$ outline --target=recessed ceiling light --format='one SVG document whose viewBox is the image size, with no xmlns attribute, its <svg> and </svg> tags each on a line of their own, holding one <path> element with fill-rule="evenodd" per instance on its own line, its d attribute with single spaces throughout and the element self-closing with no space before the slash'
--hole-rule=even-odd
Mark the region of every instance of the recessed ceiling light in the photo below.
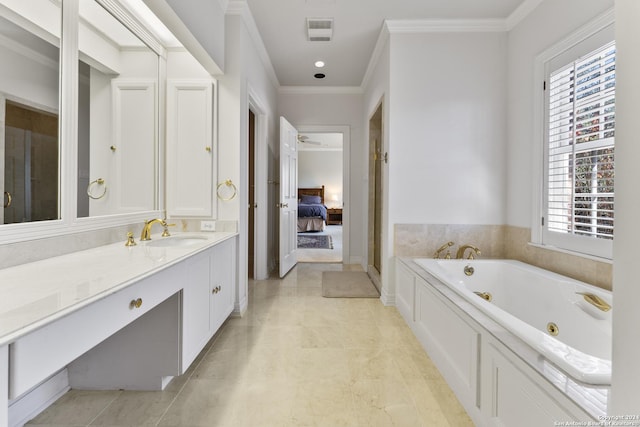
<svg viewBox="0 0 640 427">
<path fill-rule="evenodd" d="M 320 60 L 314 63 L 315 67 L 319 68 L 323 68 L 325 66 L 325 62 Z"/>
<path fill-rule="evenodd" d="M 321 73 L 318 73 L 314 74 L 314 77 L 318 79 L 322 79 L 326 77 L 325 74 Z"/>
</svg>

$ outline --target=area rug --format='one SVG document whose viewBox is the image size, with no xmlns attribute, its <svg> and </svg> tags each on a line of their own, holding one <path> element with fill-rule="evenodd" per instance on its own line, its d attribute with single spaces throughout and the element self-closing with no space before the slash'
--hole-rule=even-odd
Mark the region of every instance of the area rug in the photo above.
<svg viewBox="0 0 640 427">
<path fill-rule="evenodd" d="M 331 236 L 327 235 L 307 235 L 297 234 L 297 247 L 304 249 L 333 249 L 333 245 L 332 243 Z"/>
<path fill-rule="evenodd" d="M 322 277 L 322 296 L 329 298 L 378 298 L 380 294 L 365 272 L 341 271 L 324 271 Z"/>
</svg>

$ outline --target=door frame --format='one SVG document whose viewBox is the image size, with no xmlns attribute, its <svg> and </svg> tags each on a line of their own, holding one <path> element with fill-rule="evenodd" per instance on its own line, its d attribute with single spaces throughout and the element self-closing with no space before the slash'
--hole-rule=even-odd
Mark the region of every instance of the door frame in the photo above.
<svg viewBox="0 0 640 427">
<path fill-rule="evenodd" d="M 247 140 L 245 145 L 248 144 L 248 110 L 252 111 L 255 116 L 254 154 L 255 168 L 254 174 L 255 182 L 255 202 L 257 206 L 254 212 L 254 280 L 263 280 L 268 278 L 268 232 L 269 228 L 268 171 L 268 116 L 265 108 L 259 97 L 249 85 L 248 90 L 248 108 L 246 112 L 247 120 Z M 251 185 L 248 181 L 248 149 L 244 157 L 244 173 L 246 185 Z M 244 194 L 244 200 L 240 201 L 242 206 L 248 206 L 248 195 Z M 248 214 L 242 209 L 240 210 L 246 214 L 248 219 Z"/>
<path fill-rule="evenodd" d="M 350 205 L 351 201 L 350 194 L 350 149 L 351 145 L 350 134 L 350 126 L 346 125 L 310 125 L 294 124 L 299 133 L 342 133 L 343 137 L 342 175 L 343 197 L 342 244 L 342 264 L 351 264 L 349 235 L 350 225 Z"/>
</svg>

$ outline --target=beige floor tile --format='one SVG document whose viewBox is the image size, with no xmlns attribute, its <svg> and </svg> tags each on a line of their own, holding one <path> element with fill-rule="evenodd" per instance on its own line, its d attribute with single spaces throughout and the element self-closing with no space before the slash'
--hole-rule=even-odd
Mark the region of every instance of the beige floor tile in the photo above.
<svg viewBox="0 0 640 427">
<path fill-rule="evenodd" d="M 43 426 L 78 426 L 97 425 L 117 427 L 138 425 L 230 427 L 373 426 L 472 426 L 471 421 L 413 334 L 395 308 L 383 306 L 378 299 L 356 299 L 322 298 L 321 293 L 322 271 L 361 270 L 361 266 L 313 263 L 299 265 L 282 280 L 250 281 L 248 310 L 244 317 L 228 319 L 185 375 L 175 378 L 165 392 L 93 392 L 71 391 L 29 424 Z"/>
<path fill-rule="evenodd" d="M 63 396 L 45 411 L 29 422 L 27 425 L 87 425 L 98 416 L 112 402 L 122 393 L 118 391 L 85 391 L 71 390 Z"/>
<path fill-rule="evenodd" d="M 179 393 L 165 392 L 161 393 L 155 392 L 146 392 L 124 391 L 90 424 L 93 426 L 143 426 L 156 425 Z"/>
</svg>

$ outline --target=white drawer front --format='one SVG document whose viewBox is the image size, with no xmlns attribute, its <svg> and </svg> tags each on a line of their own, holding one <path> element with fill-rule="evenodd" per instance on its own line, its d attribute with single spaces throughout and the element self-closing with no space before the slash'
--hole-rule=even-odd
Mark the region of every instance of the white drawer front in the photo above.
<svg viewBox="0 0 640 427">
<path fill-rule="evenodd" d="M 183 269 L 182 263 L 160 272 L 86 307 L 19 339 L 10 345 L 9 358 L 9 398 L 16 398 L 53 374 L 84 353 L 180 290 L 180 286 Z M 131 302 L 141 299 L 141 305 L 137 308 Z"/>
</svg>

